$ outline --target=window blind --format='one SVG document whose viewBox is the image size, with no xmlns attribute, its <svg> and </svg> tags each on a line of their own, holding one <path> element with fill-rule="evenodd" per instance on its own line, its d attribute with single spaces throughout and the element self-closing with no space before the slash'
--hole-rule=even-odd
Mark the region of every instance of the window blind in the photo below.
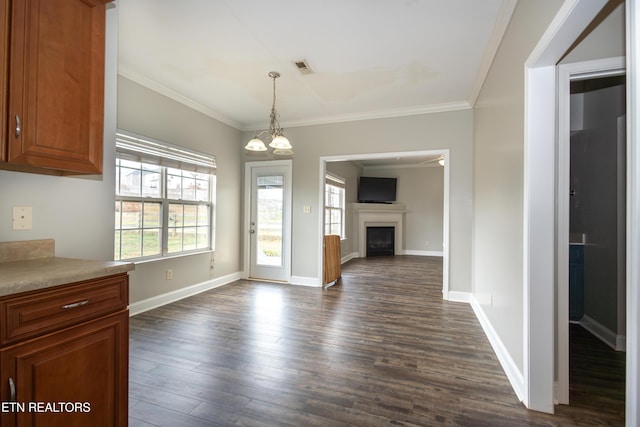
<svg viewBox="0 0 640 427">
<path fill-rule="evenodd" d="M 325 177 L 325 184 L 331 185 L 340 188 L 345 188 L 345 180 L 336 176 L 328 174 L 326 174 Z"/>
<path fill-rule="evenodd" d="M 187 149 L 148 137 L 139 135 L 131 132 L 119 129 L 116 134 L 116 153 L 119 158 L 139 162 L 147 163 L 194 172 L 209 174 L 215 174 L 216 168 L 215 156 Z"/>
</svg>

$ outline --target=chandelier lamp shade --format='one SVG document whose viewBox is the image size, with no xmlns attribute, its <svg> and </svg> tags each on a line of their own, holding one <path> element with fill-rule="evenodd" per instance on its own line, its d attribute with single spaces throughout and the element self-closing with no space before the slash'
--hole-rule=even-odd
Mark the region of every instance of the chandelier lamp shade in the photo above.
<svg viewBox="0 0 640 427">
<path fill-rule="evenodd" d="M 283 131 L 278 121 L 278 117 L 279 115 L 275 107 L 276 101 L 276 79 L 280 77 L 280 72 L 272 71 L 267 74 L 268 76 L 273 79 L 273 101 L 270 116 L 270 124 L 269 129 L 255 134 L 253 138 L 245 145 L 245 150 L 257 152 L 269 150 L 268 149 L 261 137 L 266 134 L 272 139 L 269 145 L 275 155 L 289 155 L 293 154 L 292 147 L 288 139 L 284 136 Z"/>
</svg>

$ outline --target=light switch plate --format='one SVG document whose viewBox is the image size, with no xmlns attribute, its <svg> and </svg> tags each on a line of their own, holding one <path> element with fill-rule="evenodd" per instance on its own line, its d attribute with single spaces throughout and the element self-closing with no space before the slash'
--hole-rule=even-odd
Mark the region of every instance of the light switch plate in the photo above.
<svg viewBox="0 0 640 427">
<path fill-rule="evenodd" d="M 22 206 L 13 206 L 13 230 L 27 230 L 32 229 L 32 207 Z"/>
</svg>

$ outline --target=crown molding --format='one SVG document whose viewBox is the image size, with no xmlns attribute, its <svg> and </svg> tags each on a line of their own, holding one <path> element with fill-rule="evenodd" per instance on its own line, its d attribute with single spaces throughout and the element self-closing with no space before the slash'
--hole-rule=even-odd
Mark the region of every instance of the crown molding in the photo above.
<svg viewBox="0 0 640 427">
<path fill-rule="evenodd" d="M 486 46 L 476 77 L 475 81 L 472 87 L 469 99 L 469 104 L 473 107 L 476 102 L 489 71 L 493 62 L 498 49 L 503 39 L 515 9 L 518 0 L 503 0 L 491 34 Z"/>
<path fill-rule="evenodd" d="M 295 121 L 281 122 L 281 127 L 286 128 L 308 126 L 357 121 L 398 117 L 446 112 L 471 109 L 473 107 L 466 101 L 455 102 L 396 109 L 383 110 L 361 113 L 319 117 L 315 119 Z M 265 123 L 259 124 L 255 123 L 242 128 L 243 131 L 255 131 L 265 129 Z"/>
</svg>

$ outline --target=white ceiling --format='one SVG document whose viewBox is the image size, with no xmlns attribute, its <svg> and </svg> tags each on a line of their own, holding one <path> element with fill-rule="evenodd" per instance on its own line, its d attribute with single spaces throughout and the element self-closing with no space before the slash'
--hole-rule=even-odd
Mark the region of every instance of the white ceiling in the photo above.
<svg viewBox="0 0 640 427">
<path fill-rule="evenodd" d="M 277 80 L 277 107 L 283 127 L 469 108 L 473 104 L 515 6 L 515 0 L 201 0 L 124 0 L 119 2 L 119 73 L 241 130 L 267 128 L 272 99 L 272 81 L 267 75 L 270 70 L 280 71 L 282 77 Z M 306 59 L 314 73 L 306 75 L 299 72 L 292 62 Z"/>
</svg>

